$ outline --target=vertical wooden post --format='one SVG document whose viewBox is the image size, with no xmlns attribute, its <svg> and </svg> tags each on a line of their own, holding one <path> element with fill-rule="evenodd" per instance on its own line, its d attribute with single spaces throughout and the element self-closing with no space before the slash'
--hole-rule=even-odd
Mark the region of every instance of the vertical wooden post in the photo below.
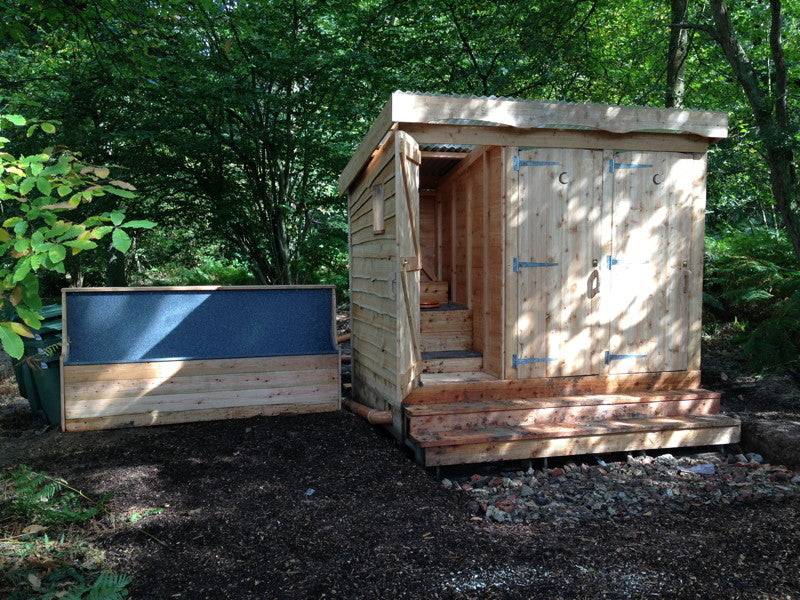
<svg viewBox="0 0 800 600">
<path fill-rule="evenodd" d="M 490 297 L 492 293 L 497 293 L 498 290 L 489 290 L 489 243 L 491 235 L 490 225 L 491 225 L 489 210 L 489 191 L 490 181 L 489 170 L 490 166 L 489 161 L 489 154 L 487 150 L 482 156 L 482 197 L 481 208 L 483 216 L 482 264 L 483 264 L 482 303 L 483 318 L 482 321 L 482 351 L 485 357 L 488 344 L 489 333 L 490 309 Z"/>
<path fill-rule="evenodd" d="M 517 147 L 510 146 L 503 149 L 502 188 L 503 192 L 504 224 L 505 233 L 503 270 L 505 281 L 505 296 L 503 304 L 503 334 L 505 338 L 503 362 L 503 379 L 517 379 L 516 374 L 512 366 L 512 356 L 516 353 L 517 339 L 518 295 L 517 280 L 511 272 L 511 261 L 518 253 L 519 203 L 519 189 L 518 172 L 513 169 L 513 158 L 519 152 Z"/>
</svg>

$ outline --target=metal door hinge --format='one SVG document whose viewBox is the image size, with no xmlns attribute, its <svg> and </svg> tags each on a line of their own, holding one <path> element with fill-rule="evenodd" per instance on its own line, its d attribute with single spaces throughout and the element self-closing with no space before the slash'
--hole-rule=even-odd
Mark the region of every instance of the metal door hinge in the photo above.
<svg viewBox="0 0 800 600">
<path fill-rule="evenodd" d="M 616 170 L 623 169 L 631 169 L 648 168 L 652 168 L 654 165 L 645 163 L 623 162 L 618 162 L 612 157 L 609 161 L 609 172 L 613 174 Z"/>
<path fill-rule="evenodd" d="M 515 370 L 520 366 L 529 364 L 533 364 L 548 363 L 553 362 L 557 359 L 550 357 L 520 357 L 515 354 L 512 357 L 512 366 Z"/>
<path fill-rule="evenodd" d="M 520 159 L 517 155 L 512 158 L 513 171 L 519 171 L 521 167 L 537 167 L 556 166 L 560 165 L 560 161 L 536 160 L 528 160 Z"/>
<path fill-rule="evenodd" d="M 645 358 L 647 354 L 613 354 L 606 350 L 604 361 L 607 366 L 610 362 L 620 360 L 630 359 Z"/>
<path fill-rule="evenodd" d="M 554 267 L 560 265 L 556 262 L 540 262 L 524 261 L 520 261 L 518 257 L 514 257 L 512 261 L 512 270 L 515 272 L 520 272 L 522 268 L 545 268 Z"/>
</svg>

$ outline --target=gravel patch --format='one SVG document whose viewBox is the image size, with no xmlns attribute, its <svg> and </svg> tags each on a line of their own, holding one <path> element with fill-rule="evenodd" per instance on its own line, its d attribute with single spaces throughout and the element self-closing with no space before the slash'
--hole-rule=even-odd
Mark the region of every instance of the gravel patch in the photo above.
<svg viewBox="0 0 800 600">
<path fill-rule="evenodd" d="M 495 523 L 529 523 L 546 522 L 577 524 L 608 519 L 625 520 L 642 516 L 651 516 L 656 512 L 678 512 L 693 508 L 710 507 L 767 500 L 780 500 L 800 497 L 800 473 L 781 465 L 767 464 L 759 453 L 729 454 L 708 452 L 699 454 L 677 457 L 671 454 L 628 456 L 626 461 L 607 462 L 601 458 L 592 459 L 594 464 L 569 462 L 559 467 L 544 470 L 502 471 L 495 474 L 477 474 L 441 480 L 445 489 L 464 492 L 470 500 L 469 508 L 476 516 Z"/>
</svg>

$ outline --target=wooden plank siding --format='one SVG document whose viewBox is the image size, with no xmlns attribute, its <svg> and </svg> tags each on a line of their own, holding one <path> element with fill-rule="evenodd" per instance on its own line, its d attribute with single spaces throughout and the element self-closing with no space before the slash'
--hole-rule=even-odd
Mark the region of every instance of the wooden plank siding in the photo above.
<svg viewBox="0 0 800 600">
<path fill-rule="evenodd" d="M 372 158 L 356 184 L 351 188 L 349 196 L 351 323 L 352 363 L 352 390 L 357 401 L 377 409 L 390 409 L 398 405 L 397 303 L 396 299 L 397 273 L 397 232 L 394 145 L 389 139 Z M 374 232 L 372 190 L 375 185 L 383 185 L 384 228 L 381 233 Z"/>
<path fill-rule="evenodd" d="M 209 360 L 144 362 L 97 365 L 66 365 L 62 368 L 64 429 L 70 431 L 219 419 L 232 417 L 313 412 L 338 409 L 340 393 L 339 355 L 316 355 L 312 356 Z"/>
</svg>

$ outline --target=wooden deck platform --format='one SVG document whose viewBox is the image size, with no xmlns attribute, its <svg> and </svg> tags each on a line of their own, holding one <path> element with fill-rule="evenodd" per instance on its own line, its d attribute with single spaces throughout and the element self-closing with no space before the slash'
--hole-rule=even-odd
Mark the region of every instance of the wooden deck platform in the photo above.
<svg viewBox="0 0 800 600">
<path fill-rule="evenodd" d="M 425 385 L 408 398 L 404 408 L 404 425 L 407 441 L 425 466 L 447 465 L 580 454 L 738 443 L 740 435 L 740 421 L 720 414 L 720 393 L 694 387 L 669 389 L 675 381 L 691 381 L 693 376 L 683 373 L 657 382 L 650 377 L 619 377 L 582 381 L 576 378 L 506 382 L 501 380 L 465 381 L 461 373 L 425 374 Z M 594 387 L 619 390 L 606 393 L 575 393 Z M 548 391 L 572 390 L 571 394 L 545 395 Z"/>
<path fill-rule="evenodd" d="M 710 416 L 666 417 L 650 419 L 630 419 L 611 421 L 600 424 L 544 425 L 533 427 L 496 427 L 473 430 L 441 432 L 419 434 L 411 439 L 422 453 L 422 461 L 425 466 L 449 465 L 506 460 L 664 448 L 671 448 L 735 443 L 739 441 L 740 423 L 737 419 L 721 415 Z"/>
</svg>

